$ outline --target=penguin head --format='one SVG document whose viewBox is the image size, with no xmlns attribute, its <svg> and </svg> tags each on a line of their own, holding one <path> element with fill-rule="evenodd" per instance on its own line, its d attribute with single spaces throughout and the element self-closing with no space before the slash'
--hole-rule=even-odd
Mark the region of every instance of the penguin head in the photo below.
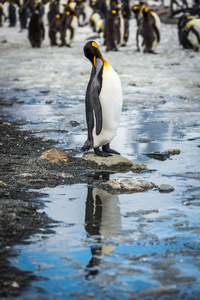
<svg viewBox="0 0 200 300">
<path fill-rule="evenodd" d="M 92 41 L 90 41 L 86 43 L 84 47 L 84 54 L 91 62 L 94 67 L 96 66 L 95 62 L 97 57 L 98 58 L 102 59 L 102 61 L 106 61 L 103 58 L 99 48 L 96 42 Z"/>
</svg>

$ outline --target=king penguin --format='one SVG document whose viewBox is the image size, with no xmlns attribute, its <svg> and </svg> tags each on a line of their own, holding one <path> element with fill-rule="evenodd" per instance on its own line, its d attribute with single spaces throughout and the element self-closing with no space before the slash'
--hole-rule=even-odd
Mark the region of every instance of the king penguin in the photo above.
<svg viewBox="0 0 200 300">
<path fill-rule="evenodd" d="M 86 112 L 86 117 L 88 132 L 88 137 L 81 150 L 84 151 L 94 148 L 94 152 L 98 155 L 106 157 L 111 155 L 110 153 L 120 154 L 117 151 L 110 149 L 110 143 L 113 139 L 117 130 L 119 123 L 121 114 L 123 99 L 121 82 L 119 77 L 115 70 L 111 66 L 103 57 L 96 42 L 90 41 L 84 45 L 84 55 L 89 59 L 92 64 L 92 68 L 89 82 L 87 87 L 85 100 Z M 102 146 L 102 151 L 98 148 Z"/>
</svg>

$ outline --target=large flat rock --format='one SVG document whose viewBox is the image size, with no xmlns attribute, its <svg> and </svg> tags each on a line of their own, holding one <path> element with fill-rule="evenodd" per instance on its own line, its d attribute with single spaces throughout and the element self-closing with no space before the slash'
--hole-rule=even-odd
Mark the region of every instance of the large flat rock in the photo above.
<svg viewBox="0 0 200 300">
<path fill-rule="evenodd" d="M 90 161 L 95 163 L 99 165 L 97 166 L 101 166 L 109 168 L 118 167 L 131 167 L 133 164 L 133 162 L 128 159 L 127 159 L 120 155 L 114 154 L 111 155 L 113 156 L 105 157 L 99 156 L 94 153 L 84 153 L 82 157 L 83 160 Z"/>
</svg>

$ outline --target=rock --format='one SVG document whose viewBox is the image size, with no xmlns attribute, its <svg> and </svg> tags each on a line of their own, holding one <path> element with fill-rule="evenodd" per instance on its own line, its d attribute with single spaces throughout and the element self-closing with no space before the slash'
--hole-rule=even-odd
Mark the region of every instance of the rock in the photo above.
<svg viewBox="0 0 200 300">
<path fill-rule="evenodd" d="M 0 101 L 0 105 L 3 106 L 11 106 L 14 104 L 10 101 Z"/>
<path fill-rule="evenodd" d="M 50 99 L 49 99 L 44 102 L 47 104 L 52 104 L 54 101 Z"/>
<path fill-rule="evenodd" d="M 70 121 L 69 123 L 72 127 L 76 127 L 77 126 L 81 124 L 74 120 Z"/>
<path fill-rule="evenodd" d="M 9 122 L 3 122 L 3 124 L 1 125 L 5 126 L 9 126 L 13 125 Z"/>
<path fill-rule="evenodd" d="M 188 200 L 184 201 L 183 204 L 184 206 L 188 206 L 191 205 L 191 202 Z"/>
<path fill-rule="evenodd" d="M 132 172 L 139 172 L 143 170 L 147 170 L 147 166 L 145 164 L 139 163 L 133 163 L 132 167 L 131 168 Z"/>
<path fill-rule="evenodd" d="M 133 162 L 127 159 L 120 155 L 114 154 L 111 155 L 113 156 L 105 157 L 99 156 L 94 153 L 84 153 L 82 157 L 83 160 L 87 160 L 95 163 L 99 165 L 97 166 L 102 166 L 110 168 L 115 167 L 121 166 L 125 167 L 130 166 L 130 168 L 133 164 Z"/>
<path fill-rule="evenodd" d="M 139 138 L 138 141 L 140 143 L 149 143 L 153 141 L 153 139 L 147 138 Z"/>
<path fill-rule="evenodd" d="M 41 157 L 42 159 L 46 159 L 52 162 L 58 162 L 60 160 L 67 162 L 71 161 L 70 160 L 70 157 L 68 153 L 54 148 L 49 150 L 48 150 L 42 153 Z"/>
<path fill-rule="evenodd" d="M 159 187 L 159 191 L 162 193 L 168 193 L 174 191 L 174 187 L 170 185 L 166 184 L 161 184 Z"/>
<path fill-rule="evenodd" d="M 182 152 L 178 149 L 168 149 L 168 150 L 164 152 L 170 155 L 178 155 Z"/>
<path fill-rule="evenodd" d="M 25 99 L 18 99 L 16 102 L 16 103 L 21 104 L 25 103 Z"/>
<path fill-rule="evenodd" d="M 170 155 L 167 153 L 153 152 L 155 153 L 150 153 L 144 154 L 149 157 L 157 160 L 164 161 L 169 158 L 170 158 Z"/>
<path fill-rule="evenodd" d="M 0 187 L 5 187 L 7 185 L 2 181 L 0 181 Z"/>
<path fill-rule="evenodd" d="M 50 90 L 44 90 L 40 91 L 40 93 L 46 94 L 50 92 Z"/>
<path fill-rule="evenodd" d="M 156 185 L 151 182 L 148 181 L 143 179 L 136 178 L 132 177 L 134 178 L 124 178 L 114 179 L 107 182 L 106 185 L 116 191 L 121 192 L 139 192 L 156 187 Z"/>
</svg>

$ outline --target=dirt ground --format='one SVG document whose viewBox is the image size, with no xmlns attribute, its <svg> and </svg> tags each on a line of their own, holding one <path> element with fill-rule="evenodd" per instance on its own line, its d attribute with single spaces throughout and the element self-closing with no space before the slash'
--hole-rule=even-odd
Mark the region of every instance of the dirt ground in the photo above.
<svg viewBox="0 0 200 300">
<path fill-rule="evenodd" d="M 45 141 L 39 138 L 34 138 L 29 132 L 19 131 L 18 126 L 22 124 L 7 122 L 1 119 L 0 126 L 0 136 L 1 134 L 0 150 L 0 175 L 0 234 L 0 263 L 1 267 L 0 278 L 0 297 L 7 297 L 16 296 L 20 293 L 28 286 L 29 282 L 35 279 L 30 273 L 21 271 L 14 267 L 10 266 L 8 258 L 16 255 L 12 250 L 12 246 L 16 244 L 26 243 L 26 239 L 33 234 L 42 231 L 47 233 L 53 230 L 53 221 L 48 218 L 45 214 L 36 211 L 44 205 L 39 200 L 40 194 L 28 191 L 31 188 L 41 188 L 47 186 L 55 186 L 59 184 L 71 184 L 77 182 L 87 182 L 92 181 L 91 170 L 87 169 L 79 158 L 72 158 L 69 163 L 62 162 L 54 163 L 39 158 L 43 152 L 53 147 L 53 142 L 49 141 Z M 20 291 L 16 285 L 16 281 L 20 283 Z M 70 156 L 74 154 L 71 151 Z"/>
<path fill-rule="evenodd" d="M 67 184 L 82 183 L 95 184 L 95 180 L 98 179 L 98 184 L 104 181 L 104 176 L 102 176 L 102 170 L 98 170 L 96 166 L 84 161 L 80 158 L 73 157 L 77 153 L 73 150 L 67 152 L 70 154 L 71 161 L 67 163 L 62 161 L 55 163 L 50 162 L 41 158 L 41 154 L 45 151 L 56 147 L 55 142 L 34 137 L 31 132 L 18 130 L 21 123 L 8 122 L 5 120 L 1 119 L 0 124 L 0 162 L 1 160 L 0 169 L 0 262 L 1 267 L 0 278 L 0 297 L 10 297 L 17 296 L 26 289 L 31 281 L 39 279 L 27 272 L 22 271 L 10 265 L 8 258 L 17 256 L 11 247 L 17 244 L 30 243 L 26 241 L 31 235 L 40 232 L 47 233 L 51 233 L 56 222 L 50 219 L 44 213 L 40 213 L 36 211 L 45 205 L 39 200 L 41 194 L 28 190 L 31 189 L 39 189 L 48 186 L 54 186 L 62 184 Z M 20 289 L 17 287 L 16 282 L 20 283 Z"/>
</svg>

